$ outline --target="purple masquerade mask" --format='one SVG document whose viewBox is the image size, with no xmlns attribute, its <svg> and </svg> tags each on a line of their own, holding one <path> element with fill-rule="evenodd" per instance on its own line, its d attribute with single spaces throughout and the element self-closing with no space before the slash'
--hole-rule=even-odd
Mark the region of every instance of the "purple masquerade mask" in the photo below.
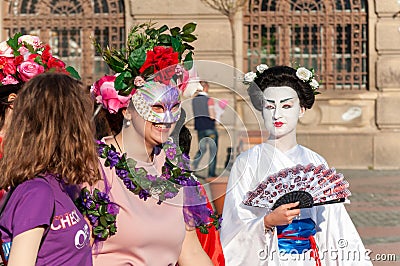
<svg viewBox="0 0 400 266">
<path fill-rule="evenodd" d="M 167 85 L 152 81 L 145 83 L 143 87 L 137 89 L 137 90 L 132 97 L 132 102 L 136 110 L 142 118 L 150 122 L 159 123 L 175 123 L 179 119 L 181 111 L 181 106 L 180 101 L 179 90 L 175 87 Z"/>
</svg>

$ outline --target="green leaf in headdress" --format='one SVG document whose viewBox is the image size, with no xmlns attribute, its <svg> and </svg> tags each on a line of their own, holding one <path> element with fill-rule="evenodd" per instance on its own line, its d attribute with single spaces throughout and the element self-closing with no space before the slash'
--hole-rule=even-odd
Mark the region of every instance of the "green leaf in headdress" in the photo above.
<svg viewBox="0 0 400 266">
<path fill-rule="evenodd" d="M 176 36 L 180 34 L 180 28 L 179 27 L 175 27 L 171 29 L 170 30 L 171 35 L 175 37 Z"/>
<path fill-rule="evenodd" d="M 181 40 L 188 42 L 192 42 L 198 39 L 197 38 L 195 35 L 191 34 L 183 34 L 181 38 L 183 39 Z"/>
<path fill-rule="evenodd" d="M 18 50 L 19 46 L 18 41 L 19 37 L 23 36 L 22 35 L 22 33 L 18 32 L 14 35 L 15 36 L 7 40 L 7 44 L 11 47 L 15 56 L 19 56 L 20 54 Z"/>
<path fill-rule="evenodd" d="M 184 34 L 190 34 L 195 31 L 197 24 L 194 22 L 190 22 L 183 26 L 182 30 Z"/>
<path fill-rule="evenodd" d="M 158 33 L 160 34 L 164 32 L 170 28 L 166 25 L 164 25 L 158 29 Z"/>
<path fill-rule="evenodd" d="M 114 81 L 114 86 L 117 91 L 122 91 L 128 88 L 128 86 L 125 82 L 125 79 L 131 79 L 132 77 L 131 73 L 129 71 L 125 71 L 121 73 L 117 76 L 115 82 Z"/>
<path fill-rule="evenodd" d="M 146 52 L 143 46 L 141 48 L 134 50 L 130 53 L 128 61 L 129 62 L 129 66 L 133 69 L 140 69 L 140 68 L 144 63 L 146 59 Z"/>
<path fill-rule="evenodd" d="M 79 74 L 76 70 L 76 69 L 71 66 L 67 66 L 69 67 L 66 67 L 66 71 L 70 74 L 70 76 L 78 80 L 81 80 L 81 78 Z"/>
</svg>

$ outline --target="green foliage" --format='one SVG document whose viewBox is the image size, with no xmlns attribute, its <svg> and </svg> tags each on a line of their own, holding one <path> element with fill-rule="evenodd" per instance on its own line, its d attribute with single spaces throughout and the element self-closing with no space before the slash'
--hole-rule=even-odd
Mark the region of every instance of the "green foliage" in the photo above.
<svg viewBox="0 0 400 266">
<path fill-rule="evenodd" d="M 128 95 L 134 86 L 132 79 L 137 76 L 141 76 L 145 79 L 154 73 L 154 68 L 150 67 L 141 71 L 141 66 L 145 63 L 147 56 L 147 52 L 153 50 L 154 47 L 159 46 L 172 47 L 174 51 L 179 54 L 179 61 L 182 63 L 192 61 L 194 47 L 189 44 L 198 39 L 193 33 L 195 31 L 197 24 L 193 22 L 185 24 L 182 28 L 178 27 L 169 28 L 166 24 L 158 28 L 153 23 L 149 22 L 133 26 L 128 35 L 126 47 L 122 49 L 111 48 L 109 47 L 103 48 L 95 39 L 93 43 L 97 52 L 101 55 L 104 60 L 115 73 L 121 73 L 115 82 L 115 89 L 122 95 Z M 187 69 L 191 68 L 192 63 L 188 63 L 184 66 Z"/>
</svg>

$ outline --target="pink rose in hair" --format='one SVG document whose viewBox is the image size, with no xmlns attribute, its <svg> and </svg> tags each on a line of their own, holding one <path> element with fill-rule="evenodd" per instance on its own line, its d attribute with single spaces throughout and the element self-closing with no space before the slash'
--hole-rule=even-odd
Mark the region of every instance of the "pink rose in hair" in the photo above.
<svg viewBox="0 0 400 266">
<path fill-rule="evenodd" d="M 18 71 L 20 75 L 21 80 L 24 82 L 28 81 L 28 80 L 37 75 L 44 72 L 44 67 L 34 62 L 28 61 L 24 61 L 26 62 L 22 62 L 17 68 Z"/>
<path fill-rule="evenodd" d="M 114 86 L 114 82 L 117 76 L 103 76 L 101 79 L 94 83 L 91 89 L 91 93 L 95 98 L 97 103 L 101 103 L 106 110 L 107 108 L 109 112 L 113 114 L 117 113 L 120 108 L 123 108 L 128 106 L 131 95 L 127 96 L 123 96 L 119 95 Z"/>
<path fill-rule="evenodd" d="M 29 48 L 27 48 L 23 46 L 21 46 L 18 50 L 18 51 L 20 54 L 20 55 L 24 57 L 24 61 L 25 59 L 26 61 L 31 54 L 28 49 Z"/>
<path fill-rule="evenodd" d="M 6 85 L 13 84 L 17 84 L 20 82 L 13 77 L 14 76 L 8 75 L 7 76 L 3 78 L 0 82 L 1 84 Z"/>
<path fill-rule="evenodd" d="M 41 48 L 42 47 L 42 43 L 39 38 L 38 36 L 27 35 L 23 35 L 18 38 L 18 43 L 25 43 L 30 45 L 35 49 Z"/>
</svg>

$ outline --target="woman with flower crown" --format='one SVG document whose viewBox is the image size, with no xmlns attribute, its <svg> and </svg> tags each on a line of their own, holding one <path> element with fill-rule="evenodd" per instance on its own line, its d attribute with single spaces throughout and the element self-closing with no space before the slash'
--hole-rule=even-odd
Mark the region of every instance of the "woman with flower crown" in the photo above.
<svg viewBox="0 0 400 266">
<path fill-rule="evenodd" d="M 356 230 L 342 203 L 318 206 L 310 208 L 296 208 L 299 204 L 298 200 L 288 202 L 272 210 L 258 207 L 245 203 L 250 191 L 254 191 L 268 177 L 276 173 L 285 173 L 286 169 L 291 169 L 297 165 L 328 165 L 323 157 L 307 148 L 297 144 L 296 135 L 296 127 L 299 119 L 313 104 L 317 93 L 318 83 L 314 78 L 314 72 L 302 67 L 297 70 L 287 66 L 277 66 L 269 68 L 265 65 L 259 65 L 256 72 L 250 72 L 245 75 L 245 82 L 250 85 L 248 92 L 255 108 L 262 112 L 265 127 L 269 133 L 267 142 L 258 145 L 241 154 L 236 160 L 232 168 L 229 179 L 223 212 L 224 225 L 221 230 L 221 240 L 227 265 L 344 265 L 371 265 L 368 255 Z M 260 193 L 271 193 L 263 188 Z"/>
<path fill-rule="evenodd" d="M 93 255 L 94 265 L 177 265 L 213 265 L 211 261 L 200 245 L 194 228 L 202 225 L 205 230 L 211 225 L 210 213 L 205 204 L 204 195 L 196 194 L 199 182 L 188 172 L 189 161 L 177 146 L 168 139 L 181 113 L 180 94 L 186 85 L 189 65 L 193 48 L 187 42 L 195 39 L 193 32 L 196 24 L 190 23 L 181 29 L 176 27 L 170 30 L 171 34 L 166 34 L 167 26 L 156 28 L 146 23 L 133 28 L 129 36 L 126 50 L 127 56 L 121 51 L 102 49 L 98 47 L 109 66 L 119 74 L 103 77 L 93 85 L 92 92 L 98 102 L 109 111 L 108 120 L 114 125 L 120 121 L 119 126 L 113 136 L 104 138 L 99 144 L 100 166 L 104 178 L 94 187 L 84 188 L 76 202 L 92 224 L 94 240 Z M 179 65 L 184 60 L 185 66 Z M 183 57 L 184 51 L 188 53 Z"/>
</svg>

